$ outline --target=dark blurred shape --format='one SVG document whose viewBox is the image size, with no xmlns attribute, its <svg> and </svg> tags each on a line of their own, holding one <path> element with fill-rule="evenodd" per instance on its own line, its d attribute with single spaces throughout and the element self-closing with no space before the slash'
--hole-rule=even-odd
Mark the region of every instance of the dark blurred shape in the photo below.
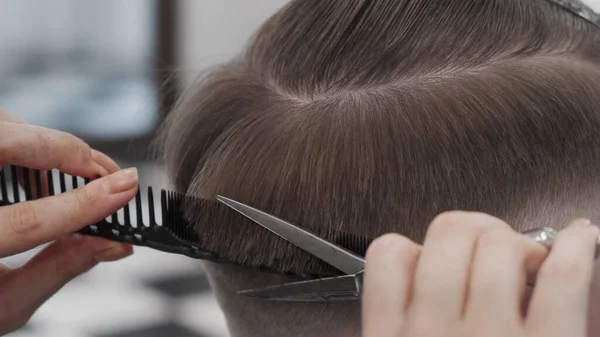
<svg viewBox="0 0 600 337">
<path fill-rule="evenodd" d="M 207 278 L 205 274 L 200 272 L 187 275 L 176 275 L 165 277 L 161 279 L 153 280 L 147 284 L 153 289 L 174 298 L 182 298 L 187 296 L 210 291 L 210 286 Z"/>
<path fill-rule="evenodd" d="M 146 327 L 138 330 L 134 330 L 121 333 L 106 335 L 96 336 L 99 337 L 208 337 L 208 335 L 205 335 L 194 332 L 184 327 L 178 325 L 174 323 L 169 324 L 159 325 L 152 327 Z"/>
</svg>

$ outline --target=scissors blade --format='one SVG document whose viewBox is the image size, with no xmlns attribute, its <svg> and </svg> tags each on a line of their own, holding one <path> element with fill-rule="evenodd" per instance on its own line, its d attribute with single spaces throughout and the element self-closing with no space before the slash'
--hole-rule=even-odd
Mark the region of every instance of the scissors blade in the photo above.
<svg viewBox="0 0 600 337">
<path fill-rule="evenodd" d="M 365 260 L 361 257 L 339 246 L 329 242 L 296 226 L 264 212 L 249 206 L 225 197 L 217 196 L 217 200 L 231 208 L 260 225 L 300 248 L 333 266 L 346 274 L 356 274 L 364 270 L 365 264 Z"/>
<path fill-rule="evenodd" d="M 356 300 L 360 298 L 362 286 L 362 273 L 359 274 L 305 281 L 296 282 L 262 288 L 239 291 L 238 295 L 251 298 L 278 301 L 285 301 L 320 302 Z"/>
</svg>

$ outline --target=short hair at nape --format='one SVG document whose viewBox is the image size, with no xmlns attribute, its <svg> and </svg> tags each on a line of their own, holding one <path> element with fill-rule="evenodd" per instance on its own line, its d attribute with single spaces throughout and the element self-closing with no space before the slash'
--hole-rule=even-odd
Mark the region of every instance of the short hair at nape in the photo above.
<svg viewBox="0 0 600 337">
<path fill-rule="evenodd" d="M 221 194 L 261 209 L 329 238 L 339 231 L 372 238 L 388 232 L 398 232 L 421 241 L 432 218 L 442 211 L 455 209 L 484 211 L 515 223 L 528 206 L 528 200 L 553 200 L 589 187 L 600 164 L 600 81 L 598 28 L 560 8 L 542 0 L 417 0 L 345 1 L 303 0 L 291 2 L 262 25 L 241 54 L 207 73 L 183 95 L 164 127 L 161 142 L 169 173 L 179 191 L 209 199 Z M 189 215 L 215 250 L 226 245 L 229 259 L 254 262 L 300 271 L 313 268 L 316 262 L 268 232 L 251 223 L 230 222 L 224 215 L 189 211 Z"/>
</svg>

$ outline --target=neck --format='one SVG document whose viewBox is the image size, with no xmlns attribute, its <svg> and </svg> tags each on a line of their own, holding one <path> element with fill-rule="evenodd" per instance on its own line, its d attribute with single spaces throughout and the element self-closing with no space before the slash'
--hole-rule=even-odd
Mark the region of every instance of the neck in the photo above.
<svg viewBox="0 0 600 337">
<path fill-rule="evenodd" d="M 226 317 L 229 329 L 232 337 L 275 337 L 286 336 L 290 337 L 301 336 L 321 337 L 338 336 L 359 337 L 361 332 L 360 327 L 360 301 L 353 301 L 324 303 L 320 302 L 277 302 L 245 298 L 237 296 L 236 292 L 240 290 L 292 281 L 281 276 L 266 274 L 247 270 L 234 266 L 203 263 L 220 305 Z"/>
</svg>

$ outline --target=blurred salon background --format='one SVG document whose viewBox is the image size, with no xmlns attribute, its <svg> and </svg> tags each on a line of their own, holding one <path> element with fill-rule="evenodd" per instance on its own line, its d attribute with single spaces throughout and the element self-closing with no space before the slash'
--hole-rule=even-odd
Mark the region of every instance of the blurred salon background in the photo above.
<svg viewBox="0 0 600 337">
<path fill-rule="evenodd" d="M 168 113 L 178 93 L 204 69 L 229 57 L 239 50 L 258 25 L 284 4 L 285 0 L 0 0 L 0 106 L 31 123 L 70 132 L 82 138 L 94 147 L 114 157 L 122 167 L 138 166 L 142 185 L 169 186 L 161 165 L 152 160 L 149 145 L 157 129 Z M 18 337 L 227 337 L 225 321 L 209 288 L 199 262 L 188 258 L 137 248 L 135 255 L 120 262 L 102 265 L 68 285 L 37 312 L 26 327 L 9 336 Z M 0 261 L 14 267 L 20 265 L 32 255 L 34 251 Z M 596 10 L 600 10 L 600 0 L 587 0 Z"/>
<path fill-rule="evenodd" d="M 160 163 L 154 162 L 149 146 L 157 129 L 168 113 L 178 93 L 204 69 L 231 56 L 240 49 L 251 34 L 265 19 L 284 4 L 284 0 L 0 0 L 0 106 L 30 123 L 66 131 L 74 134 L 116 159 L 122 167 L 136 166 L 140 171 L 141 184 L 166 187 L 168 183 Z M 224 319 L 211 292 L 199 261 L 137 247 L 135 255 L 123 261 L 101 265 L 67 286 L 39 309 L 26 327 L 10 335 L 16 337 L 196 337 L 227 336 Z M 24 263 L 35 251 L 0 261 L 14 267 Z"/>
</svg>

